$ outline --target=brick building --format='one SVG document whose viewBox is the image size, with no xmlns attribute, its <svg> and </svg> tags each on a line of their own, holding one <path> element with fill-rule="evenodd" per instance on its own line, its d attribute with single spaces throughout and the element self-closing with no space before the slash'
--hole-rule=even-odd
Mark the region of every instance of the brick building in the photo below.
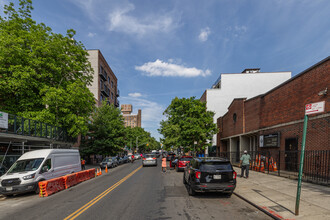
<svg viewBox="0 0 330 220">
<path fill-rule="evenodd" d="M 311 103 L 324 102 L 324 112 L 316 114 L 309 115 L 306 140 L 306 150 L 330 150 L 330 99 L 328 90 L 330 86 L 330 57 L 327 58 L 309 68 L 264 94 L 249 99 L 243 98 L 234 99 L 229 107 L 227 113 L 217 119 L 217 123 L 219 130 L 217 137 L 217 153 L 231 152 L 230 157 L 233 162 L 239 161 L 240 153 L 245 150 L 252 151 L 259 151 L 278 152 L 274 159 L 281 162 L 282 169 L 293 171 L 297 171 L 302 140 L 303 127 L 305 111 L 305 105 Z"/>
<path fill-rule="evenodd" d="M 131 114 L 133 110 L 133 108 L 131 104 L 122 104 L 121 106 L 121 110 L 123 114 L 125 127 L 141 127 L 141 109 L 138 110 L 138 114 Z"/>
<path fill-rule="evenodd" d="M 241 97 L 251 98 L 260 94 L 262 94 L 291 78 L 291 72 L 286 71 L 284 72 L 261 72 L 259 68 L 254 68 L 252 69 L 246 69 L 239 73 L 221 73 L 219 77 L 215 82 L 210 89 L 206 89 L 200 99 L 201 102 L 205 102 L 208 111 L 212 111 L 215 113 L 213 117 L 214 124 L 216 123 L 218 117 L 220 117 L 226 113 L 228 107 L 234 98 L 243 98 Z M 212 139 L 212 145 L 215 146 L 216 144 L 216 135 L 214 135 Z M 205 154 L 208 154 L 207 148 Z"/>
<path fill-rule="evenodd" d="M 93 69 L 93 80 L 92 85 L 88 86 L 88 87 L 93 94 L 96 101 L 96 105 L 99 106 L 101 105 L 102 101 L 107 101 L 108 104 L 113 104 L 117 107 L 119 107 L 119 103 L 118 98 L 119 97 L 118 82 L 116 75 L 113 72 L 109 65 L 100 51 L 101 50 L 87 50 L 88 54 L 88 59 L 90 62 Z"/>
</svg>

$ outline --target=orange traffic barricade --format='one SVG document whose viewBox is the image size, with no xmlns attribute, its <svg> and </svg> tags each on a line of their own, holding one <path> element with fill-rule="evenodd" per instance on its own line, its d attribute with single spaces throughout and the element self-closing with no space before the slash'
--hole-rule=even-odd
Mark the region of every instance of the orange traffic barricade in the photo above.
<svg viewBox="0 0 330 220">
<path fill-rule="evenodd" d="M 60 178 L 50 179 L 52 180 L 43 181 L 39 182 L 40 191 L 39 196 L 42 197 L 46 197 L 57 192 L 65 189 L 65 186 L 63 177 L 58 177 Z"/>
</svg>

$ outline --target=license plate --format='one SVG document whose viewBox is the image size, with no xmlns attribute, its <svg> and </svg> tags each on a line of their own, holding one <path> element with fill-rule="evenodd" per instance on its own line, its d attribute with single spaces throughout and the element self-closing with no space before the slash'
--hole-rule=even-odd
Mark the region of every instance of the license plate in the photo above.
<svg viewBox="0 0 330 220">
<path fill-rule="evenodd" d="M 14 189 L 11 187 L 6 187 L 6 191 L 12 191 Z"/>
<path fill-rule="evenodd" d="M 221 179 L 221 175 L 213 175 L 213 178 L 216 179 Z"/>
</svg>

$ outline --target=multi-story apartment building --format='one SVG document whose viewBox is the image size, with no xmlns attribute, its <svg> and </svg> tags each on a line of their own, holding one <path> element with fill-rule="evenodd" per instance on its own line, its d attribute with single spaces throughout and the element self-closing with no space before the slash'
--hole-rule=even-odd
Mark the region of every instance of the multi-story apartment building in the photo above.
<svg viewBox="0 0 330 220">
<path fill-rule="evenodd" d="M 131 114 L 133 110 L 133 108 L 131 104 L 125 104 L 121 105 L 121 110 L 123 114 L 124 119 L 125 127 L 141 127 L 141 109 L 138 110 L 138 114 Z"/>
<path fill-rule="evenodd" d="M 206 102 L 206 106 L 208 111 L 212 111 L 215 113 L 214 118 L 214 123 L 217 123 L 217 118 L 218 118 L 226 113 L 229 106 L 234 98 L 251 98 L 260 94 L 264 93 L 269 90 L 277 86 L 287 80 L 291 78 L 291 72 L 260 72 L 259 67 L 254 69 L 246 69 L 241 73 L 222 73 L 215 83 L 213 85 L 211 89 L 207 89 L 204 93 L 200 99 L 202 102 Z M 212 141 L 212 145 L 215 146 L 216 144 L 216 136 L 215 134 Z M 206 154 L 209 152 L 205 152 Z"/>
<path fill-rule="evenodd" d="M 94 94 L 94 97 L 96 101 L 97 106 L 101 105 L 102 101 L 106 100 L 108 104 L 113 104 L 117 107 L 119 107 L 119 103 L 118 98 L 119 97 L 118 82 L 116 75 L 113 72 L 109 65 L 100 51 L 101 50 L 95 49 L 97 50 L 87 50 L 88 54 L 88 58 L 94 71 L 93 72 L 93 81 L 91 86 L 89 86 L 90 91 Z"/>
</svg>

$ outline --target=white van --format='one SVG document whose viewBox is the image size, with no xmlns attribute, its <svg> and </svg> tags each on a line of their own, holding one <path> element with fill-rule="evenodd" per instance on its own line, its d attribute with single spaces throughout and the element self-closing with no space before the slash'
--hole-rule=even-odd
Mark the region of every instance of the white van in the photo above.
<svg viewBox="0 0 330 220">
<path fill-rule="evenodd" d="M 33 191 L 39 192 L 38 182 L 66 175 L 72 173 L 81 171 L 81 166 L 80 155 L 78 150 L 65 149 L 46 149 L 44 150 L 37 150 L 25 153 L 16 161 L 4 175 L 0 177 L 0 193 L 7 196 L 17 194 Z"/>
</svg>

